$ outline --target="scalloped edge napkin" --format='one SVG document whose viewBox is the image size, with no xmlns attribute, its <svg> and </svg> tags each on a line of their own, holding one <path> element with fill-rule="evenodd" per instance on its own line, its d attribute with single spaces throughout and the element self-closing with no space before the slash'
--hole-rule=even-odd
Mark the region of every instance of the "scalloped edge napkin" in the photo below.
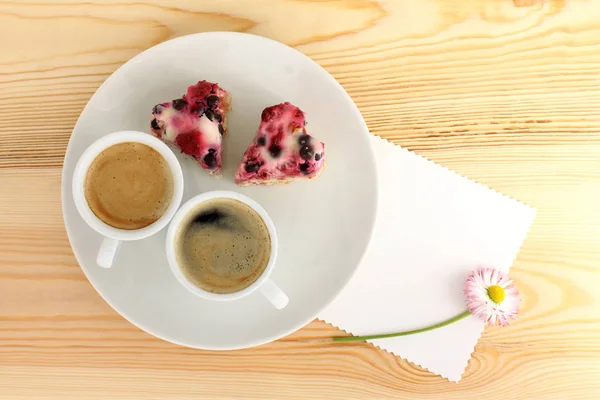
<svg viewBox="0 0 600 400">
<path fill-rule="evenodd" d="M 317 318 L 355 335 L 384 333 L 422 328 L 450 318 L 466 310 L 463 292 L 464 282 L 470 272 L 480 266 L 489 266 L 508 271 L 534 219 L 535 209 L 459 175 L 420 156 L 375 136 L 373 144 L 379 170 L 380 204 L 374 235 L 367 253 L 355 275 L 345 289 Z M 410 336 L 368 341 L 376 346 L 455 382 L 460 380 L 485 324 L 472 315 L 462 320 L 436 330 Z"/>
</svg>

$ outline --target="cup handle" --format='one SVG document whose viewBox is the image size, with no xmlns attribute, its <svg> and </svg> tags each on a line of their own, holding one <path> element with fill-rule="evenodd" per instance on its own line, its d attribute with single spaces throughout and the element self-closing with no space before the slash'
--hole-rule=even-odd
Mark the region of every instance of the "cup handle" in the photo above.
<svg viewBox="0 0 600 400">
<path fill-rule="evenodd" d="M 278 311 L 286 307 L 289 301 L 288 297 L 272 280 L 268 279 L 260 286 L 260 291 L 271 303 Z"/>
<path fill-rule="evenodd" d="M 110 238 L 104 238 L 99 250 L 97 257 L 97 263 L 100 267 L 107 268 L 111 268 L 115 257 L 121 243 L 121 241 Z"/>
</svg>

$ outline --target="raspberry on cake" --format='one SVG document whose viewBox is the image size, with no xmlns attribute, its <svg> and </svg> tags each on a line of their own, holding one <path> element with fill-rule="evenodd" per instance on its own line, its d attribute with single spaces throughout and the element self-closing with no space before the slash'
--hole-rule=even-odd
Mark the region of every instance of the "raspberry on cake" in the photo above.
<svg viewBox="0 0 600 400">
<path fill-rule="evenodd" d="M 227 131 L 227 124 L 226 113 L 231 110 L 231 98 L 228 92 L 218 86 L 218 84 L 200 80 L 198 83 L 189 87 L 186 94 L 181 98 L 157 105 L 152 109 L 151 131 L 157 137 L 167 143 L 172 143 L 184 153 L 194 158 L 205 169 L 211 174 L 220 175 L 222 167 L 222 137 Z"/>
<path fill-rule="evenodd" d="M 305 128 L 306 123 L 304 111 L 287 102 L 266 108 L 262 112 L 261 122 L 256 136 L 245 152 L 242 160 L 235 174 L 235 183 L 242 186 L 251 185 L 269 185 L 281 183 L 288 183 L 294 180 L 316 178 L 325 166 L 324 144 L 308 134 Z"/>
</svg>

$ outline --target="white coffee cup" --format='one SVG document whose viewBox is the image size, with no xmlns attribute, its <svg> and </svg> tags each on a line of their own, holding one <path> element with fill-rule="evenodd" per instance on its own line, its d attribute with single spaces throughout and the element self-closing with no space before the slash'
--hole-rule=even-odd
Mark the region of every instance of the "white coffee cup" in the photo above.
<svg viewBox="0 0 600 400">
<path fill-rule="evenodd" d="M 289 303 L 287 295 L 269 278 L 275 266 L 278 248 L 278 244 L 275 226 L 266 211 L 256 202 L 248 197 L 232 191 L 211 191 L 196 196 L 185 203 L 174 216 L 168 229 L 166 243 L 167 257 L 170 268 L 177 279 L 184 287 L 197 296 L 210 300 L 221 301 L 229 301 L 239 299 L 248 295 L 257 290 L 277 309 L 282 309 Z M 271 241 L 271 251 L 267 265 L 260 277 L 249 286 L 237 292 L 225 294 L 214 293 L 203 290 L 191 282 L 184 274 L 176 258 L 175 245 L 175 236 L 179 229 L 180 225 L 187 214 L 199 204 L 212 199 L 234 199 L 247 205 L 257 212 L 264 222 L 268 230 Z"/>
<path fill-rule="evenodd" d="M 96 231 L 105 237 L 100 247 L 97 258 L 97 264 L 102 267 L 111 268 L 118 249 L 122 241 L 140 240 L 155 234 L 165 227 L 175 214 L 182 200 L 184 183 L 181 167 L 176 157 L 169 147 L 158 139 L 146 133 L 133 131 L 121 131 L 106 135 L 93 143 L 87 148 L 79 159 L 74 172 L 72 184 L 73 198 L 78 211 L 86 223 Z M 167 162 L 173 175 L 173 195 L 170 203 L 165 213 L 156 221 L 150 225 L 136 230 L 126 230 L 113 227 L 105 223 L 96 216 L 89 206 L 85 197 L 85 180 L 88 169 L 96 157 L 104 150 L 114 145 L 127 142 L 134 142 L 144 144 L 156 150 Z"/>
</svg>

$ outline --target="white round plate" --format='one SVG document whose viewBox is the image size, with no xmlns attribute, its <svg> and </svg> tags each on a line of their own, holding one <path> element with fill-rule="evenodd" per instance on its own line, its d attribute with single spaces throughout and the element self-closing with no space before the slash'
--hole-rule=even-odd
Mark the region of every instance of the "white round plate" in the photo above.
<svg viewBox="0 0 600 400">
<path fill-rule="evenodd" d="M 62 199 L 65 224 L 74 253 L 87 277 L 98 292 L 115 310 L 138 327 L 162 339 L 185 346 L 207 349 L 235 349 L 255 346 L 283 337 L 310 322 L 346 285 L 363 257 L 371 238 L 376 216 L 378 191 L 376 166 L 368 129 L 357 108 L 343 88 L 324 69 L 301 53 L 280 43 L 257 36 L 237 33 L 211 32 L 177 38 L 158 45 L 138 55 L 121 67 L 104 82 L 85 107 L 73 131 L 65 157 L 62 181 Z M 216 82 L 231 93 L 233 109 L 229 114 L 229 133 L 224 139 L 224 177 L 219 180 L 208 175 L 197 163 L 178 154 L 184 174 L 185 188 L 183 202 L 197 194 L 213 190 L 233 190 L 253 198 L 267 210 L 276 225 L 280 244 L 277 264 L 271 277 L 290 297 L 289 305 L 281 312 L 275 309 L 257 292 L 243 299 L 230 302 L 214 302 L 197 297 L 185 289 L 170 272 L 165 253 L 166 229 L 151 237 L 140 241 L 123 243 L 112 269 L 102 269 L 94 263 L 102 238 L 86 224 L 77 212 L 71 194 L 72 175 L 76 162 L 87 146 L 100 137 L 114 131 L 133 130 L 148 132 L 152 106 L 158 103 L 178 98 L 185 93 L 188 86 L 200 80 Z M 238 187 L 233 182 L 234 171 L 246 147 L 254 137 L 263 108 L 289 100 L 307 113 L 307 130 L 326 145 L 327 167 L 317 180 L 270 187 Z"/>
</svg>

